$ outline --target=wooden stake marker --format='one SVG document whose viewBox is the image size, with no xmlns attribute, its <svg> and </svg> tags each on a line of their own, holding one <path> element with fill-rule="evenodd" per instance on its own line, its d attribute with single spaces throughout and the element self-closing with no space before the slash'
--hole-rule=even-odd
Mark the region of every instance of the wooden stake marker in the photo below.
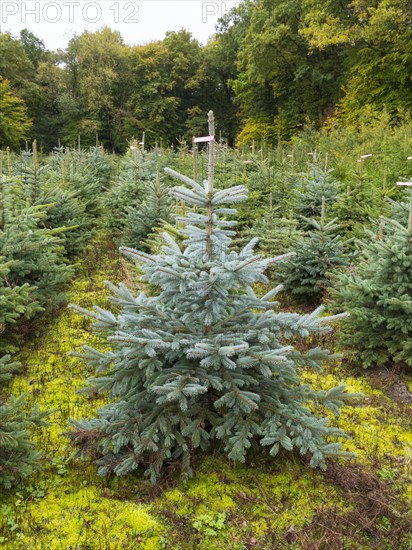
<svg viewBox="0 0 412 550">
<path fill-rule="evenodd" d="M 194 143 L 211 142 L 215 140 L 215 137 L 212 135 L 208 135 L 210 136 L 199 137 L 195 137 L 193 140 Z"/>
</svg>

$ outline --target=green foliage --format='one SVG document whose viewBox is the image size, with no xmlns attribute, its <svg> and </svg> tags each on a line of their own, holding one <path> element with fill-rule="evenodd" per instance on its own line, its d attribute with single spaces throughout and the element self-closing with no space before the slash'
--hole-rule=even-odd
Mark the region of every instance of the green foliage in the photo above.
<svg viewBox="0 0 412 550">
<path fill-rule="evenodd" d="M 329 210 L 335 204 L 339 190 L 339 182 L 333 179 L 333 170 L 324 170 L 317 164 L 311 164 L 309 175 L 304 178 L 302 189 L 296 196 L 296 201 L 295 212 L 300 216 L 306 218 L 317 218 L 321 216 L 323 199 Z"/>
<path fill-rule="evenodd" d="M 39 63 L 45 58 L 45 49 L 44 42 L 37 37 L 31 32 L 27 29 L 23 29 L 20 33 L 20 41 L 22 44 L 29 59 L 34 67 L 38 67 Z"/>
<path fill-rule="evenodd" d="M 306 27 L 304 33 L 313 48 L 323 51 L 333 50 L 337 47 L 345 48 L 350 69 L 345 86 L 345 93 L 341 107 L 343 116 L 353 121 L 362 115 L 364 108 L 371 105 L 376 109 L 382 110 L 387 107 L 395 117 L 397 108 L 410 110 L 412 106 L 409 90 L 410 84 L 409 77 L 412 55 L 410 44 L 410 5 L 407 0 L 380 0 L 369 6 L 360 0 L 347 1 L 337 5 L 330 1 L 320 8 L 315 2 L 307 2 L 310 7 L 306 16 Z"/>
<path fill-rule="evenodd" d="M 163 39 L 136 46 L 127 46 L 119 33 L 106 27 L 95 32 L 85 32 L 71 39 L 65 51 L 46 52 L 43 42 L 25 28 L 16 39 L 8 33 L 0 33 L 0 76 L 10 82 L 14 95 L 22 101 L 33 124 L 32 134 L 46 149 L 52 149 L 58 136 L 67 145 L 74 146 L 80 135 L 82 145 L 91 146 L 98 141 L 113 151 L 123 152 L 129 139 L 137 132 L 146 134 L 146 144 L 175 143 L 181 135 L 188 141 L 201 130 L 206 103 L 214 108 L 221 122 L 219 129 L 231 145 L 239 137 L 239 143 L 249 144 L 255 139 L 278 145 L 282 139 L 289 139 L 304 127 L 319 128 L 333 120 L 339 121 L 342 127 L 359 125 L 373 113 L 386 116 L 395 124 L 411 113 L 410 82 L 411 62 L 409 0 L 378 0 L 371 6 L 360 0 L 345 0 L 338 4 L 329 1 L 321 6 L 313 0 L 282 0 L 275 4 L 270 0 L 258 2 L 244 0 L 219 20 L 214 37 L 203 47 L 187 30 L 169 31 Z"/>
<path fill-rule="evenodd" d="M 218 536 L 220 531 L 224 530 L 225 528 L 226 513 L 222 512 L 215 517 L 209 514 L 198 515 L 192 523 L 193 528 L 197 530 L 202 536 L 209 537 L 214 537 Z"/>
<path fill-rule="evenodd" d="M 25 28 L 20 34 L 20 39 L 13 38 L 8 32 L 0 33 L 0 77 L 9 81 L 16 96 L 20 99 L 27 113 L 26 118 L 33 122 L 16 142 L 5 144 L 16 147 L 21 144 L 22 138 L 37 138 L 46 147 L 51 147 L 54 132 L 58 129 L 60 121 L 54 100 L 58 93 L 56 84 L 60 79 L 54 77 L 62 72 L 57 66 L 57 55 L 45 51 L 43 43 Z"/>
<path fill-rule="evenodd" d="M 31 126 L 31 122 L 28 117 L 26 108 L 23 101 L 14 95 L 11 88 L 8 80 L 3 80 L 0 74 L 0 147 L 7 146 L 13 147 L 20 144 L 23 139 L 27 136 Z"/>
<path fill-rule="evenodd" d="M 12 37 L 8 31 L 0 34 L 0 74 L 4 79 L 9 80 L 24 96 L 30 85 L 28 81 L 33 75 L 33 65 L 27 55 L 24 42 Z"/>
<path fill-rule="evenodd" d="M 271 151 L 267 151 L 265 156 L 262 149 L 259 156 L 255 154 L 252 147 L 252 155 L 247 158 L 244 154 L 240 161 L 236 155 L 227 155 L 232 157 L 230 164 L 226 161 L 228 168 L 225 172 L 229 172 L 229 183 L 236 184 L 242 181 L 247 187 L 249 192 L 247 201 L 239 206 L 238 217 L 239 228 L 241 233 L 251 224 L 251 220 L 258 220 L 261 216 L 268 217 L 268 208 L 284 213 L 292 211 L 294 204 L 294 198 L 299 188 L 300 180 L 296 166 L 292 159 L 281 150 L 275 154 Z"/>
<path fill-rule="evenodd" d="M 53 178 L 59 180 L 62 188 L 76 193 L 85 208 L 85 212 L 93 217 L 97 217 L 101 211 L 105 192 L 109 188 L 113 173 L 113 163 L 109 156 L 105 152 L 102 147 L 92 147 L 86 151 L 70 150 L 66 149 L 63 155 L 61 152 L 56 155 Z"/>
<path fill-rule="evenodd" d="M 407 0 L 380 0 L 369 6 L 362 1 L 328 2 L 321 6 L 312 0 L 285 1 L 275 4 L 269 1 L 254 3 L 244 2 L 248 9 L 242 20 L 233 18 L 233 27 L 247 28 L 237 51 L 238 73 L 232 80 L 236 98 L 241 108 L 243 127 L 241 134 L 250 140 L 265 136 L 273 143 L 279 135 L 288 137 L 305 123 L 319 127 L 327 117 L 335 114 L 346 123 L 358 123 L 370 108 L 381 113 L 387 111 L 393 121 L 397 121 L 401 111 L 411 112 L 411 99 L 409 94 L 411 57 L 409 19 L 410 7 Z"/>
<path fill-rule="evenodd" d="M 318 303 L 324 295 L 330 284 L 330 272 L 335 269 L 346 265 L 347 261 L 344 255 L 342 242 L 340 236 L 335 233 L 339 228 L 336 218 L 326 223 L 325 219 L 325 202 L 324 200 L 320 220 L 304 218 L 305 223 L 313 228 L 302 238 L 296 243 L 296 255 L 289 258 L 279 268 L 278 273 L 280 280 L 289 294 L 309 303 L 313 302 Z"/>
<path fill-rule="evenodd" d="M 109 230 L 113 232 L 116 237 L 122 233 L 126 218 L 125 214 L 127 207 L 131 208 L 136 207 L 141 204 L 144 199 L 145 187 L 153 178 L 156 171 L 156 159 L 153 153 L 143 156 L 136 151 L 136 145 L 132 145 L 134 149 L 129 150 L 122 158 L 118 166 L 118 174 L 104 198 L 104 207 L 109 214 L 105 220 L 105 224 Z"/>
<path fill-rule="evenodd" d="M 82 135 L 84 145 L 93 145 L 96 141 L 96 133 L 100 136 L 100 140 L 111 149 L 117 147 L 122 137 L 122 107 L 126 99 L 125 93 L 127 89 L 126 81 L 127 52 L 119 32 L 113 31 L 106 27 L 94 33 L 86 32 L 71 39 L 64 57 L 67 68 L 66 74 L 68 78 L 64 81 L 63 95 L 60 99 L 60 109 L 64 113 L 65 131 L 64 139 L 69 143 L 76 143 L 78 135 Z M 77 101 L 70 101 L 73 96 Z"/>
<path fill-rule="evenodd" d="M 0 257 L 0 325 L 4 327 L 16 323 L 20 317 L 31 318 L 36 312 L 41 311 L 40 305 L 34 300 L 32 295 L 34 290 L 27 282 L 21 286 L 14 286 L 9 284 L 9 277 L 10 269 L 14 262 L 12 261 L 6 262 L 4 257 Z"/>
<path fill-rule="evenodd" d="M 158 181 L 146 187 L 145 198 L 143 202 L 137 206 L 133 207 L 126 207 L 125 220 L 121 240 L 121 244 L 125 246 L 131 247 L 139 245 L 146 250 L 146 246 L 142 243 L 153 229 L 154 229 L 162 223 L 170 223 L 172 220 L 172 203 L 165 186 L 161 184 L 159 176 Z"/>
<path fill-rule="evenodd" d="M 164 237 L 163 235 L 165 232 L 169 234 L 182 249 L 183 247 L 184 237 L 176 226 L 166 222 L 162 222 L 156 227 L 151 231 L 144 242 L 144 247 L 149 251 L 154 254 L 160 254 L 164 245 Z"/>
<path fill-rule="evenodd" d="M 217 84 L 207 78 L 203 51 L 199 44 L 188 31 L 182 29 L 177 32 L 167 32 L 164 40 L 132 48 L 129 54 L 133 77 L 128 105 L 131 112 L 130 125 L 132 133 L 136 127 L 146 132 L 146 137 L 153 146 L 157 140 L 175 141 L 177 136 L 185 136 L 190 139 L 199 130 L 199 116 L 205 108 L 205 102 L 209 89 Z M 213 62 L 213 58 L 209 58 L 209 66 Z"/>
<path fill-rule="evenodd" d="M 44 420 L 47 414 L 42 413 L 35 406 L 31 412 L 25 412 L 25 400 L 24 396 L 17 398 L 12 397 L 5 400 L 4 395 L 4 382 L 10 379 L 12 371 L 19 365 L 11 362 L 10 356 L 6 355 L 0 358 L 0 485 L 8 489 L 13 484 L 31 474 L 39 465 L 40 454 L 36 449 L 34 444 L 30 438 L 32 427 L 46 425 Z"/>
<path fill-rule="evenodd" d="M 402 225 L 406 227 L 408 223 L 409 214 L 410 208 L 410 202 L 407 197 L 404 198 L 407 200 L 402 200 L 396 201 L 389 198 L 385 205 L 384 212 L 387 217 L 396 221 Z M 391 227 L 387 226 L 385 231 L 390 231 Z"/>
<path fill-rule="evenodd" d="M 59 138 L 65 145 L 76 146 L 79 137 L 83 146 L 91 146 L 98 142 L 116 153 L 124 152 L 127 142 L 133 135 L 145 133 L 146 146 L 177 144 L 182 137 L 188 142 L 202 130 L 202 113 L 211 105 L 221 121 L 218 130 L 231 146 L 236 141 L 249 146 L 254 139 L 279 146 L 282 140 L 292 138 L 305 127 L 318 128 L 337 120 L 342 128 L 359 126 L 374 113 L 396 124 L 411 113 L 410 82 L 411 62 L 409 0 L 377 0 L 369 6 L 361 0 L 318 3 L 313 0 L 243 1 L 218 20 L 215 34 L 203 47 L 187 30 L 169 31 L 162 40 L 134 46 L 125 44 L 119 32 L 106 27 L 94 32 L 87 31 L 71 39 L 66 49 L 53 52 L 45 50 L 44 42 L 25 28 L 17 39 L 7 32 L 0 33 L 0 77 L 9 81 L 15 97 L 20 99 L 33 125 L 30 136 L 49 151 Z M 19 145 L 21 137 L 12 140 L 11 145 Z"/>
<path fill-rule="evenodd" d="M 45 310 L 52 311 L 57 309 L 65 300 L 63 288 L 73 274 L 73 270 L 67 264 L 61 240 L 55 235 L 56 231 L 45 228 L 41 225 L 47 216 L 43 205 L 38 207 L 26 207 L 16 212 L 7 211 L 4 225 L 0 232 L 0 302 L 3 306 L 1 311 L 0 318 L 6 329 L 20 321 L 30 319 L 37 313 Z M 8 348 L 8 341 L 2 341 L 0 346 Z"/>
<path fill-rule="evenodd" d="M 393 366 L 405 364 L 412 367 L 411 343 L 412 279 L 411 241 L 412 237 L 412 207 L 410 207 L 409 223 L 407 227 L 394 220 L 384 218 L 382 228 L 377 236 L 370 232 L 368 242 L 361 243 L 362 249 L 362 260 L 354 272 L 340 275 L 333 297 L 338 307 L 344 306 L 351 316 L 343 323 L 342 340 L 350 356 L 359 360 L 364 368 L 379 365 Z"/>
<path fill-rule="evenodd" d="M 66 300 L 65 287 L 73 275 L 73 267 L 68 264 L 68 259 L 82 252 L 93 233 L 96 222 L 96 215 L 100 208 L 103 186 L 108 182 L 112 172 L 112 162 L 101 149 L 93 149 L 88 152 L 56 151 L 46 160 L 40 159 L 34 143 L 32 152 L 27 150 L 18 156 L 3 155 L 1 165 L 3 172 L 0 176 L 0 323 L 4 332 L 0 347 L 4 351 L 12 351 L 21 341 L 21 333 L 26 333 L 30 327 L 27 322 L 40 312 L 55 313 Z"/>
<path fill-rule="evenodd" d="M 46 217 L 43 222 L 46 228 L 52 230 L 62 228 L 67 228 L 61 235 L 62 243 L 67 257 L 71 258 L 82 253 L 86 244 L 91 238 L 93 234 L 93 218 L 85 212 L 86 206 L 80 199 L 75 191 L 67 191 L 57 187 L 50 187 L 48 190 L 44 189 L 39 198 L 38 203 L 48 204 Z"/>
<path fill-rule="evenodd" d="M 0 234 L 0 248 L 7 264 L 9 263 L 7 278 L 9 286 L 20 286 L 27 284 L 34 287 L 32 296 L 38 303 L 41 308 L 55 308 L 64 301 L 64 295 L 61 291 L 62 286 L 69 280 L 73 273 L 72 269 L 68 267 L 64 257 L 64 249 L 60 240 L 56 235 L 59 231 L 43 228 L 40 223 L 46 218 L 45 207 L 26 207 L 17 213 L 9 212 L 6 223 Z"/>
<path fill-rule="evenodd" d="M 348 242 L 355 238 L 360 238 L 364 236 L 365 231 L 370 225 L 370 220 L 375 218 L 377 212 L 371 200 L 373 192 L 370 186 L 366 188 L 365 183 L 362 190 L 359 186 L 359 184 L 356 180 L 347 186 L 338 197 L 334 205 L 333 212 L 340 221 L 342 234 Z"/>
<path fill-rule="evenodd" d="M 233 83 L 237 101 L 240 104 L 245 125 L 241 134 L 250 132 L 251 125 L 256 128 L 255 138 L 266 136 L 273 143 L 279 135 L 288 137 L 306 122 L 319 124 L 338 99 L 342 83 L 341 54 L 337 48 L 324 51 L 319 49 L 313 52 L 302 33 L 306 8 L 305 2 L 284 0 L 275 4 L 268 0 L 257 3 L 250 3 L 249 24 L 238 54 L 238 74 Z"/>
<path fill-rule="evenodd" d="M 298 228 L 298 222 L 291 216 L 288 218 L 277 217 L 277 210 L 268 210 L 262 217 L 257 219 L 256 223 L 246 232 L 246 236 L 250 239 L 254 237 L 259 238 L 258 249 L 263 252 L 266 256 L 272 255 L 273 256 L 284 254 L 295 250 L 303 233 Z"/>
</svg>

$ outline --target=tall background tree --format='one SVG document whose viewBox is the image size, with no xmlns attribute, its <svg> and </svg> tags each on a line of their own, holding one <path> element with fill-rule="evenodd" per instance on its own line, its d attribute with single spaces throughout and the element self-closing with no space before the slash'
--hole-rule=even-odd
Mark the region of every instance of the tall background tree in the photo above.
<svg viewBox="0 0 412 550">
<path fill-rule="evenodd" d="M 122 132 L 124 124 L 124 117 L 123 106 L 127 98 L 127 83 L 128 49 L 124 44 L 119 32 L 105 28 L 94 33 L 86 32 L 70 41 L 64 58 L 65 64 L 64 93 L 60 101 L 60 109 L 64 114 L 65 130 L 65 139 L 71 142 L 76 142 L 79 134 L 85 144 L 94 144 L 96 140 L 96 134 L 107 147 L 116 150 L 118 146 L 125 138 Z"/>
<path fill-rule="evenodd" d="M 344 74 L 342 63 L 342 54 L 337 47 L 326 50 L 312 49 L 306 38 L 300 33 L 304 17 L 304 3 L 300 0 L 284 0 L 274 3 L 268 0 L 253 4 L 250 15 L 250 22 L 238 54 L 238 75 L 233 84 L 236 95 L 245 123 L 244 131 L 247 137 L 255 137 L 265 131 L 274 139 L 276 135 L 289 137 L 306 123 L 320 124 L 334 106 L 338 98 Z"/>
<path fill-rule="evenodd" d="M 12 93 L 9 81 L 0 79 L 0 146 L 14 146 L 19 144 L 27 135 L 31 126 L 31 122 L 27 114 L 27 109 L 23 101 Z"/>
<path fill-rule="evenodd" d="M 341 104 L 341 115 L 349 121 L 355 121 L 364 112 L 366 105 L 379 110 L 387 109 L 396 117 L 398 109 L 410 110 L 412 106 L 411 82 L 412 78 L 412 50 L 411 5 L 408 0 L 375 0 L 367 3 L 362 0 L 354 0 L 337 3 L 332 1 L 325 2 L 321 5 L 313 0 L 307 0 L 307 6 L 302 33 L 309 42 L 311 49 L 323 52 L 338 49 L 345 52 L 346 64 L 348 72 L 344 82 L 344 92 Z"/>
</svg>

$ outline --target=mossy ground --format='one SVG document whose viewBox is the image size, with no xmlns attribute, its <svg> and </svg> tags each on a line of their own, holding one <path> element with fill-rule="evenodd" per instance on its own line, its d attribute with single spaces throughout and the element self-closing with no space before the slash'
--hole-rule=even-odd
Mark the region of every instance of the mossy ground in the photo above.
<svg viewBox="0 0 412 550">
<path fill-rule="evenodd" d="M 70 550 L 192 548 L 206 549 L 285 548 L 396 548 L 406 550 L 412 548 L 412 535 L 410 505 L 412 501 L 412 423 L 410 406 L 395 403 L 361 373 L 349 372 L 344 365 L 329 365 L 324 373 L 306 375 L 321 389 L 345 382 L 350 390 L 364 393 L 363 397 L 332 421 L 352 436 L 345 444 L 346 448 L 357 453 L 358 459 L 333 461 L 326 472 L 313 471 L 307 467 L 304 458 L 286 453 L 273 460 L 263 451 L 251 455 L 247 465 L 232 464 L 217 449 L 206 457 L 196 457 L 194 478 L 182 481 L 172 467 L 161 484 L 153 487 L 139 473 L 123 478 L 99 478 L 93 464 L 75 459 L 68 438 L 64 436 L 68 418 L 92 415 L 102 401 L 91 394 L 75 394 L 90 373 L 84 362 L 67 354 L 85 344 L 100 346 L 98 336 L 90 332 L 90 321 L 65 308 L 59 316 L 52 320 L 21 350 L 20 358 L 25 372 L 13 382 L 13 393 L 25 392 L 44 409 L 53 409 L 49 428 L 39 430 L 36 437 L 44 456 L 41 472 L 13 491 L 1 494 L 0 517 L 0 547 L 7 549 L 61 549 Z M 84 307 L 105 306 L 107 298 L 103 280 L 117 281 L 122 277 L 117 251 L 100 239 L 93 242 L 77 266 L 77 275 L 71 286 L 69 300 Z"/>
</svg>

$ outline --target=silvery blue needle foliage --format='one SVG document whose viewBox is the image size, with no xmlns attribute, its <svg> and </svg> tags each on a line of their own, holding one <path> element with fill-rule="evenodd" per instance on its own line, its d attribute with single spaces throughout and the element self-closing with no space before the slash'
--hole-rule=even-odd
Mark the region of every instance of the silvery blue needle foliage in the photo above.
<svg viewBox="0 0 412 550">
<path fill-rule="evenodd" d="M 274 457 L 280 450 L 298 448 L 301 454 L 311 456 L 310 465 L 324 468 L 326 456 L 349 454 L 342 451 L 341 444 L 330 439 L 346 437 L 341 430 L 330 426 L 328 419 L 317 415 L 315 409 L 327 407 L 338 415 L 341 406 L 351 397 L 343 386 L 317 391 L 300 379 L 299 371 L 303 368 L 319 370 L 322 360 L 333 357 L 328 350 L 317 348 L 299 352 L 293 342 L 331 331 L 329 323 L 343 316 L 321 317 L 323 307 L 304 315 L 279 311 L 275 298 L 281 287 L 276 287 L 259 298 L 253 287 L 255 283 L 268 283 L 264 270 L 285 257 L 265 258 L 254 254 L 255 239 L 239 252 L 229 250 L 235 222 L 224 219 L 236 212 L 227 205 L 246 199 L 246 189 L 240 185 L 224 190 L 214 190 L 209 180 L 202 185 L 179 173 L 165 169 L 187 185 L 171 189 L 171 195 L 197 208 L 184 218 L 186 239 L 183 252 L 170 234 L 166 233 L 162 255 L 152 255 L 130 248 L 121 248 L 123 254 L 142 265 L 144 282 L 158 289 L 157 295 L 133 294 L 123 283 L 118 286 L 108 283 L 120 312 L 116 315 L 95 306 L 93 313 L 76 307 L 95 320 L 94 326 L 108 335 L 112 350 L 103 352 L 88 348 L 81 354 L 98 373 L 90 384 L 90 391 L 108 392 L 110 403 L 100 409 L 96 418 L 72 422 L 71 438 L 86 453 L 98 454 L 99 473 L 103 475 L 113 471 L 120 476 L 142 465 L 154 483 L 163 465 L 171 461 L 179 461 L 184 472 L 191 474 L 191 459 L 195 450 L 206 451 L 218 440 L 231 460 L 244 462 L 249 448 L 265 446 Z"/>
</svg>

